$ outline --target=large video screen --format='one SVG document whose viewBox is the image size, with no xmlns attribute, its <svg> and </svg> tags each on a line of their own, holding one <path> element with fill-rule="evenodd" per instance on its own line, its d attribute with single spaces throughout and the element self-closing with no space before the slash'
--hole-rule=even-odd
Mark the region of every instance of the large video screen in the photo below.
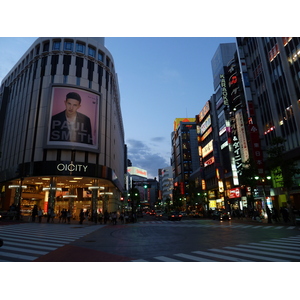
<svg viewBox="0 0 300 300">
<path fill-rule="evenodd" d="M 100 99 L 99 95 L 85 90 L 71 87 L 63 87 L 52 87 L 51 105 L 50 109 L 49 128 L 47 139 L 47 145 L 52 146 L 81 147 L 94 149 L 98 148 L 99 115 Z"/>
</svg>

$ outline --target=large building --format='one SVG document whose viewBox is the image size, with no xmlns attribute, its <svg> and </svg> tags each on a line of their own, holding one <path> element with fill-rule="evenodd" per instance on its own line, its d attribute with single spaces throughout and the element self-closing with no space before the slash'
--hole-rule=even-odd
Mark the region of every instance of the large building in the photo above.
<svg viewBox="0 0 300 300">
<path fill-rule="evenodd" d="M 250 124 L 257 124 L 257 130 L 258 140 L 261 141 L 261 148 L 257 151 L 264 163 L 267 158 L 267 149 L 271 146 L 272 140 L 276 137 L 281 137 L 285 139 L 284 147 L 285 151 L 284 155 L 285 159 L 292 159 L 300 167 L 300 92 L 300 37 L 243 37 L 237 39 L 238 51 L 238 55 L 242 77 L 242 81 L 245 94 L 245 103 Z M 294 184 L 291 191 L 291 200 L 287 198 L 281 183 L 276 181 L 274 175 L 272 179 L 272 185 L 274 189 L 271 194 L 272 198 L 271 206 L 274 205 L 278 208 L 287 205 L 287 201 L 290 200 L 293 207 L 300 208 L 300 176 L 296 175 L 294 179 Z M 265 180 L 267 173 L 263 164 L 258 175 L 260 179 Z M 251 110 L 256 112 L 252 115 Z"/>
<path fill-rule="evenodd" d="M 80 209 L 89 210 L 102 210 L 115 211 L 119 209 L 121 194 L 124 188 L 125 160 L 124 131 L 120 103 L 120 95 L 113 57 L 104 45 L 104 38 L 67 37 L 37 39 L 2 81 L 0 91 L 0 181 L 1 193 L 0 210 L 8 209 L 12 204 L 20 207 L 23 214 L 31 210 L 35 204 L 46 211 L 52 208 L 57 212 L 63 208 L 70 209 L 74 215 L 78 215 Z"/>
<path fill-rule="evenodd" d="M 186 210 L 190 205 L 192 199 L 191 198 L 189 182 L 191 174 L 200 167 L 197 139 L 197 135 L 195 118 L 176 118 L 174 121 L 174 130 L 171 135 L 172 144 L 171 159 L 171 163 L 173 175 L 173 183 L 174 187 L 173 196 L 173 203 L 175 207 L 181 207 Z"/>
</svg>

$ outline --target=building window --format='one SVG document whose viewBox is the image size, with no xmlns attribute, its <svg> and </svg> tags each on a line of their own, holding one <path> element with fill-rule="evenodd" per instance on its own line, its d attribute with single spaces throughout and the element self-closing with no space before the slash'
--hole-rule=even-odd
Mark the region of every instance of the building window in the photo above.
<svg viewBox="0 0 300 300">
<path fill-rule="evenodd" d="M 103 62 L 104 55 L 100 52 L 98 52 L 98 60 L 102 62 Z"/>
<path fill-rule="evenodd" d="M 80 86 L 80 77 L 76 77 L 76 85 L 79 86 Z"/>
<path fill-rule="evenodd" d="M 46 41 L 43 45 L 43 52 L 48 52 L 49 50 L 49 40 L 47 43 Z"/>
<path fill-rule="evenodd" d="M 64 44 L 64 50 L 67 51 L 73 51 L 73 42 L 71 41 L 65 41 Z"/>
<path fill-rule="evenodd" d="M 76 45 L 76 52 L 78 52 L 84 54 L 85 54 L 85 48 L 86 46 L 82 43 L 77 42 Z"/>
<path fill-rule="evenodd" d="M 96 50 L 94 48 L 90 47 L 88 47 L 88 56 L 90 56 L 94 58 L 95 58 L 96 52 Z"/>
<path fill-rule="evenodd" d="M 59 41 L 54 41 L 53 44 L 52 50 L 57 51 L 61 50 L 60 49 L 61 42 Z"/>
</svg>

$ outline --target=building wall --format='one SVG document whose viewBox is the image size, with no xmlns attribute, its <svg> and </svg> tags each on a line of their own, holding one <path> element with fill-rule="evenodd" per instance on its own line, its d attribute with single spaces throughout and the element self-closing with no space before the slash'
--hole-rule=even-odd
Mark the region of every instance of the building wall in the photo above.
<svg viewBox="0 0 300 300">
<path fill-rule="evenodd" d="M 20 177 L 43 175 L 48 172 L 40 168 L 49 167 L 48 163 L 67 162 L 85 163 L 94 168 L 88 176 L 108 179 L 121 191 L 124 186 L 124 131 L 120 103 L 120 97 L 118 83 L 113 57 L 104 45 L 104 38 L 69 37 L 45 38 L 37 39 L 2 81 L 0 91 L 0 149 L 1 153 L 0 164 L 0 182 L 10 181 Z M 96 136 L 98 143 L 92 148 L 85 145 L 74 144 L 50 146 L 48 142 L 48 133 L 51 108 L 51 99 L 55 87 L 60 87 L 73 89 L 93 95 L 99 99 L 98 111 L 99 125 Z M 51 173 L 50 167 L 47 175 L 58 175 Z M 70 43 L 73 43 L 73 47 L 69 48 Z"/>
</svg>

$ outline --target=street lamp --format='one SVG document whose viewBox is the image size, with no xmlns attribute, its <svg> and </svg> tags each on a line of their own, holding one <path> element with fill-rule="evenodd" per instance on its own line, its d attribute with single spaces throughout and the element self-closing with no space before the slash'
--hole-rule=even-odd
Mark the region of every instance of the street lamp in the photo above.
<svg viewBox="0 0 300 300">
<path fill-rule="evenodd" d="M 266 210 L 267 203 L 266 190 L 265 188 L 266 184 L 266 180 L 271 180 L 271 176 L 267 175 L 269 176 L 263 177 L 262 178 L 258 176 L 253 177 L 255 178 L 255 179 L 261 182 L 263 194 L 263 198 L 265 203 L 265 208 Z"/>
</svg>

